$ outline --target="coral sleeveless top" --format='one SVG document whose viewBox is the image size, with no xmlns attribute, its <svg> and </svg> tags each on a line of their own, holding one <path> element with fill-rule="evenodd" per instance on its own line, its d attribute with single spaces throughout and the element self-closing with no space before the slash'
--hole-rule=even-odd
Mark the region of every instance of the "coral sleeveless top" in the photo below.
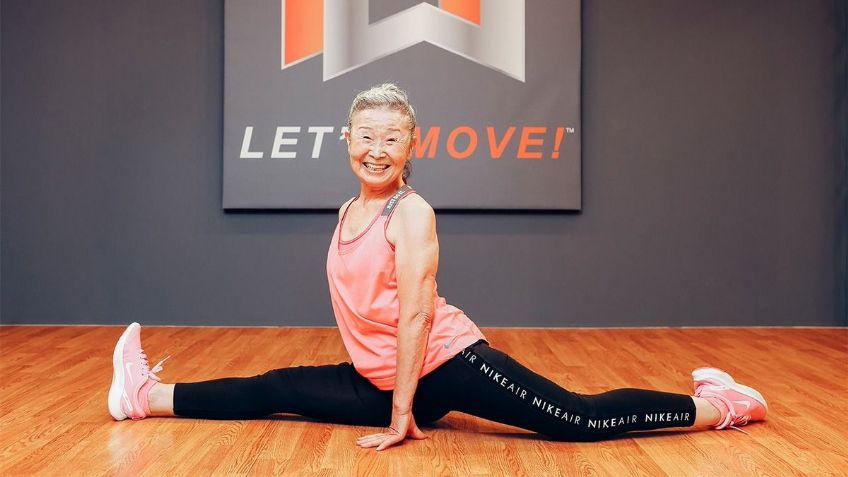
<svg viewBox="0 0 848 477">
<path fill-rule="evenodd" d="M 381 390 L 392 390 L 395 385 L 397 353 L 397 335 L 400 309 L 395 269 L 395 251 L 384 235 L 397 203 L 413 191 L 407 184 L 387 201 L 385 207 L 358 236 L 348 241 L 341 240 L 341 231 L 347 213 L 346 209 L 334 232 L 327 259 L 327 274 L 334 313 L 342 339 L 356 370 Z M 484 337 L 475 324 L 459 309 L 450 305 L 436 292 L 433 317 L 423 365 L 420 376 L 426 375 L 470 345 Z"/>
</svg>

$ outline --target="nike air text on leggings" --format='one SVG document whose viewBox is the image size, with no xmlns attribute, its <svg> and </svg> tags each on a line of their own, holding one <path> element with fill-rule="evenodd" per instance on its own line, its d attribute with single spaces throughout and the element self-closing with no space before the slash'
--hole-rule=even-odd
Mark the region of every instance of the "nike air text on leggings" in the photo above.
<svg viewBox="0 0 848 477">
<path fill-rule="evenodd" d="M 492 420 L 532 430 L 554 438 L 566 440 L 596 440 L 628 431 L 690 426 L 694 423 L 695 409 L 691 396 L 635 389 L 619 389 L 595 395 L 584 395 L 571 392 L 528 369 L 509 356 L 488 346 L 485 342 L 475 344 L 464 350 L 458 356 L 474 375 L 466 389 L 471 390 L 454 409 Z"/>
<path fill-rule="evenodd" d="M 584 395 L 571 392 L 532 371 L 481 340 L 467 348 L 420 380 L 413 404 L 413 413 L 420 424 L 436 421 L 451 411 L 458 411 L 537 432 L 558 440 L 598 440 L 628 431 L 690 426 L 694 423 L 695 409 L 692 399 L 686 395 L 634 389 L 619 389 L 595 395 Z M 274 370 L 258 376 L 243 378 L 228 378 L 198 383 L 176 384 L 173 409 L 179 416 L 224 419 L 256 418 L 277 413 L 291 413 L 335 423 L 378 426 L 387 426 L 391 418 L 391 391 L 381 391 L 363 377 L 348 363 L 325 366 L 304 366 Z"/>
</svg>

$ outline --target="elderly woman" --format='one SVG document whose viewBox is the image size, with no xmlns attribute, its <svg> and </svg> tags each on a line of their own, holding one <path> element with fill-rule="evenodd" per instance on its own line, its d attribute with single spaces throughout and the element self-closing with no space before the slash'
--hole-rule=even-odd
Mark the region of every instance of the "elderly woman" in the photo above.
<svg viewBox="0 0 848 477">
<path fill-rule="evenodd" d="M 381 450 L 405 440 L 427 438 L 417 424 L 434 422 L 453 410 L 527 429 L 558 440 L 598 440 L 629 431 L 690 427 L 722 429 L 764 419 L 768 405 L 759 392 L 735 382 L 729 374 L 711 367 L 694 370 L 694 396 L 636 389 L 620 389 L 596 395 L 574 394 L 530 370 L 505 354 L 491 347 L 475 324 L 462 312 L 437 294 L 436 279 L 439 251 L 433 208 L 408 185 L 411 155 L 417 140 L 415 113 L 405 93 L 393 84 L 382 84 L 357 95 L 350 108 L 346 138 L 350 167 L 360 186 L 359 195 L 342 204 L 327 258 L 327 275 L 336 321 L 352 363 L 277 369 L 258 376 L 176 384 L 163 384 L 155 373 L 162 370 L 161 362 L 151 369 L 141 346 L 139 325 L 133 322 L 118 340 L 113 356 L 114 375 L 108 398 L 109 413 L 117 420 L 162 416 L 225 419 L 259 418 L 277 413 L 291 413 L 337 423 L 384 427 L 382 431 L 358 438 L 357 445 Z"/>
</svg>

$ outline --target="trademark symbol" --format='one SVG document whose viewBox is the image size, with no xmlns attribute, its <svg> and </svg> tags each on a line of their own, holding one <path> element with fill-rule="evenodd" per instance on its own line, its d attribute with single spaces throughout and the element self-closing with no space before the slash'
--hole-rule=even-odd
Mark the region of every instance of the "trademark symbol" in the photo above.
<svg viewBox="0 0 848 477">
<path fill-rule="evenodd" d="M 566 132 L 570 134 L 574 134 L 575 132 L 575 128 L 571 127 L 566 127 Z"/>
</svg>

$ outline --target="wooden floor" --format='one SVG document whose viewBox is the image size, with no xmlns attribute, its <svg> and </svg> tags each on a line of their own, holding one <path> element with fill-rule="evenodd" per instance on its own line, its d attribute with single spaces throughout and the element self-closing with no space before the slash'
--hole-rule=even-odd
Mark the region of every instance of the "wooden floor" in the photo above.
<svg viewBox="0 0 848 477">
<path fill-rule="evenodd" d="M 770 403 L 769 421 L 745 427 L 747 434 L 731 430 L 702 432 L 654 432 L 597 443 L 549 442 L 532 433 L 453 412 L 426 431 L 431 439 L 411 442 L 381 453 L 355 447 L 354 439 L 373 428 L 316 423 L 292 416 L 250 421 L 214 421 L 167 418 L 114 422 L 107 412 L 106 397 L 111 378 L 111 353 L 122 327 L 27 327 L 1 326 L 0 339 L 0 475 L 392 475 L 616 475 L 847 475 L 848 467 L 848 329 L 789 329 L 785 328 L 572 330 L 484 329 L 490 343 L 569 389 L 589 393 L 620 387 L 641 387 L 691 393 L 690 369 L 707 364 L 729 369 L 738 380 L 758 388 Z M 168 353 L 171 357 L 160 376 L 167 382 L 200 380 L 231 375 L 253 375 L 274 367 L 341 362 L 347 358 L 335 329 L 144 327 L 141 334 L 152 363 Z"/>
</svg>

